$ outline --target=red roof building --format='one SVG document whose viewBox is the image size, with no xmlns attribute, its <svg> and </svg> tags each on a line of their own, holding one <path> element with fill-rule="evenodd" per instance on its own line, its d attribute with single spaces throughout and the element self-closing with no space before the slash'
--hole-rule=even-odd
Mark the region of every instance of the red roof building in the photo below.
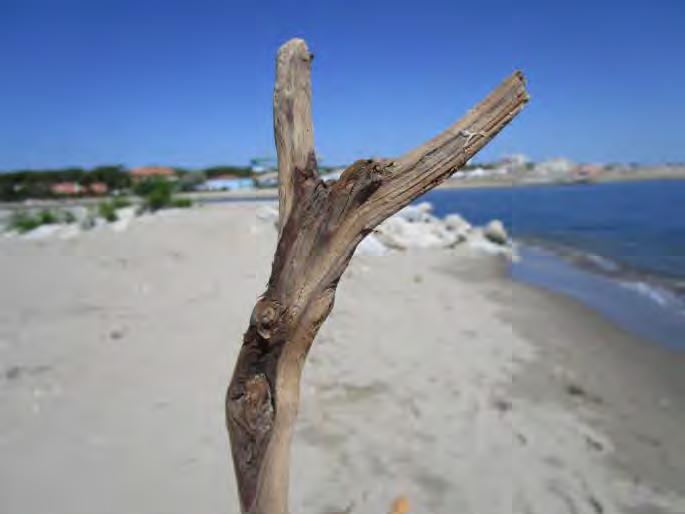
<svg viewBox="0 0 685 514">
<path fill-rule="evenodd" d="M 146 167 L 141 167 L 131 170 L 131 174 L 134 181 L 138 181 L 147 179 L 152 178 L 157 178 L 159 177 L 169 179 L 173 179 L 176 175 L 173 169 L 167 167 L 153 166 Z"/>
<path fill-rule="evenodd" d="M 77 195 L 82 191 L 82 187 L 78 183 L 74 182 L 58 182 L 60 183 L 55 183 L 50 186 L 51 192 L 56 195 Z"/>
<path fill-rule="evenodd" d="M 103 195 L 107 194 L 108 190 L 108 187 L 106 183 L 102 182 L 93 182 L 95 183 L 91 183 L 88 187 L 88 191 L 93 194 L 98 195 Z"/>
</svg>

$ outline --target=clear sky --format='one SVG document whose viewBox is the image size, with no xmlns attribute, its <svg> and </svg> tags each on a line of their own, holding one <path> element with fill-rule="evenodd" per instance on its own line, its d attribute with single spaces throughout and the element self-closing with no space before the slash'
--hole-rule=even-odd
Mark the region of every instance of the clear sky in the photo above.
<svg viewBox="0 0 685 514">
<path fill-rule="evenodd" d="M 161 164 L 196 167 L 218 164 L 246 164 L 250 157 L 274 155 L 271 108 L 275 53 L 279 45 L 294 35 L 305 38 L 316 57 L 313 64 L 315 142 L 324 165 L 343 164 L 362 157 L 397 155 L 415 146 L 452 123 L 508 74 L 519 67 L 527 74 L 532 101 L 523 113 L 478 158 L 487 160 L 510 152 L 523 152 L 537 159 L 563 155 L 582 161 L 685 161 L 685 1 L 456 1 L 351 1 L 271 2 L 260 0 L 210 2 L 206 1 L 0 0 L 0 170 L 118 163 L 126 165 Z"/>
</svg>

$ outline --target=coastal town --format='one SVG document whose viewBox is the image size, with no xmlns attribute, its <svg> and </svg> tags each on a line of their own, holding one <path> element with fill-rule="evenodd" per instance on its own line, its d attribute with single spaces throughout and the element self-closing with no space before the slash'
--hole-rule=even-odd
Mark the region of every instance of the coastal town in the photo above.
<svg viewBox="0 0 685 514">
<path fill-rule="evenodd" d="M 148 211 L 153 212 L 160 209 L 189 207 L 194 203 L 212 202 L 246 197 L 275 198 L 278 179 L 275 160 L 268 157 L 251 159 L 246 166 L 217 166 L 195 169 L 156 165 L 127 168 L 123 166 L 100 166 L 89 169 L 71 168 L 44 170 L 25 170 L 0 173 L 0 231 L 29 233 L 45 225 L 76 225 L 86 230 L 105 222 L 113 223 Z M 600 164 L 578 163 L 564 157 L 534 162 L 522 154 L 513 154 L 489 163 L 469 163 L 444 182 L 438 189 L 558 185 L 647 180 L 685 179 L 685 164 L 667 164 L 656 166 L 633 164 Z M 318 170 L 323 181 L 331 182 L 339 179 L 345 167 L 321 166 Z"/>
<path fill-rule="evenodd" d="M 56 199 L 63 198 L 100 197 L 125 193 L 137 184 L 150 180 L 162 180 L 174 183 L 176 191 L 184 193 L 228 191 L 252 191 L 277 187 L 277 173 L 275 160 L 270 158 L 254 158 L 245 166 L 215 166 L 202 169 L 188 169 L 179 167 L 155 165 L 129 168 L 122 166 L 99 166 L 91 169 L 69 168 L 50 170 L 21 170 L 0 172 L 0 202 L 15 202 L 29 199 L 48 198 Z M 521 154 L 513 154 L 489 163 L 470 163 L 456 173 L 441 187 L 591 183 L 609 181 L 685 178 L 685 164 L 677 163 L 658 165 L 607 163 L 609 164 L 579 163 L 564 157 L 560 157 L 536 162 Z M 325 180 L 338 180 L 345 166 L 320 167 L 321 178 Z"/>
</svg>

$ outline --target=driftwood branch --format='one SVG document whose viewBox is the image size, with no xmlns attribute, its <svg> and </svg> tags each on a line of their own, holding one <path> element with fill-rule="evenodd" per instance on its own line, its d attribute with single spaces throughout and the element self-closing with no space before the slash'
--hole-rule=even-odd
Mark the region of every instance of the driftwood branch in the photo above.
<svg viewBox="0 0 685 514">
<path fill-rule="evenodd" d="M 522 74 L 516 71 L 460 121 L 420 147 L 397 159 L 357 161 L 345 170 L 338 181 L 326 184 L 319 178 L 314 149 L 311 115 L 310 54 L 304 41 L 294 38 L 278 51 L 274 103 L 274 125 L 279 167 L 279 239 L 267 289 L 255 305 L 227 393 L 226 404 L 227 422 L 242 511 L 263 514 L 286 514 L 288 510 L 288 485 L 291 437 L 298 409 L 301 371 L 317 331 L 332 309 L 337 285 L 357 245 L 375 226 L 425 192 L 436 186 L 464 164 L 502 129 L 523 107 L 528 99 Z"/>
<path fill-rule="evenodd" d="M 274 130 L 278 157 L 279 179 L 279 229 L 283 228 L 288 217 L 295 197 L 294 188 L 295 174 L 307 172 L 315 172 L 317 167 L 314 146 L 311 110 L 311 93 L 310 68 L 313 57 L 309 52 L 304 41 L 300 39 L 295 39 L 282 46 L 279 50 L 277 58 L 276 79 L 274 91 Z"/>
</svg>

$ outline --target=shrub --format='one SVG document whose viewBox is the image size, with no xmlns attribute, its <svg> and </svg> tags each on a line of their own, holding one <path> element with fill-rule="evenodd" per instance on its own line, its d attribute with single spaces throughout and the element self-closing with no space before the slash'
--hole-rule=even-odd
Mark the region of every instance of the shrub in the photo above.
<svg viewBox="0 0 685 514">
<path fill-rule="evenodd" d="M 98 206 L 98 212 L 100 216 L 109 222 L 114 222 L 118 220 L 118 217 L 116 212 L 116 208 L 113 202 L 107 201 L 103 201 Z"/>
<path fill-rule="evenodd" d="M 38 218 L 31 215 L 31 213 L 16 211 L 11 215 L 7 229 L 15 230 L 20 233 L 24 233 L 32 230 L 40 226 L 40 222 Z"/>
<path fill-rule="evenodd" d="M 176 208 L 186 208 L 191 206 L 192 202 L 188 199 L 174 197 L 174 193 L 176 189 L 176 185 L 166 179 L 154 178 L 142 182 L 136 185 L 135 193 L 141 196 L 143 201 L 139 212 L 150 211 L 154 212 L 161 209 L 173 207 Z"/>
<path fill-rule="evenodd" d="M 114 197 L 111 201 L 115 209 L 119 209 L 128 207 L 132 205 L 131 201 L 126 197 Z"/>
<path fill-rule="evenodd" d="M 48 224 L 53 224 L 58 222 L 57 216 L 52 212 L 46 209 L 44 209 L 39 212 L 38 217 L 39 225 Z"/>
<path fill-rule="evenodd" d="M 175 208 L 188 208 L 192 206 L 192 202 L 190 199 L 186 198 L 182 198 L 176 197 L 177 198 L 173 198 L 171 202 L 171 206 Z"/>
<path fill-rule="evenodd" d="M 172 200 L 173 184 L 164 179 L 155 178 L 146 180 L 136 185 L 135 192 L 143 198 L 143 210 L 155 211 L 170 206 Z"/>
<path fill-rule="evenodd" d="M 169 187 L 162 187 L 161 185 L 151 191 L 144 199 L 145 205 L 149 210 L 154 211 L 167 207 L 171 204 L 172 199 L 171 188 Z"/>
<path fill-rule="evenodd" d="M 141 197 L 145 197 L 152 193 L 153 191 L 158 190 L 163 190 L 167 189 L 171 192 L 172 187 L 173 189 L 173 184 L 164 178 L 156 177 L 148 178 L 137 183 L 135 185 L 133 190 L 135 194 Z"/>
<path fill-rule="evenodd" d="M 63 214 L 62 218 L 62 222 L 68 224 L 70 224 L 76 222 L 76 217 L 72 211 L 66 210 Z"/>
<path fill-rule="evenodd" d="M 10 218 L 7 228 L 10 230 L 16 230 L 20 233 L 28 232 L 42 225 L 58 223 L 58 217 L 52 212 L 46 209 L 44 209 L 34 215 L 27 211 L 15 211 Z"/>
</svg>

